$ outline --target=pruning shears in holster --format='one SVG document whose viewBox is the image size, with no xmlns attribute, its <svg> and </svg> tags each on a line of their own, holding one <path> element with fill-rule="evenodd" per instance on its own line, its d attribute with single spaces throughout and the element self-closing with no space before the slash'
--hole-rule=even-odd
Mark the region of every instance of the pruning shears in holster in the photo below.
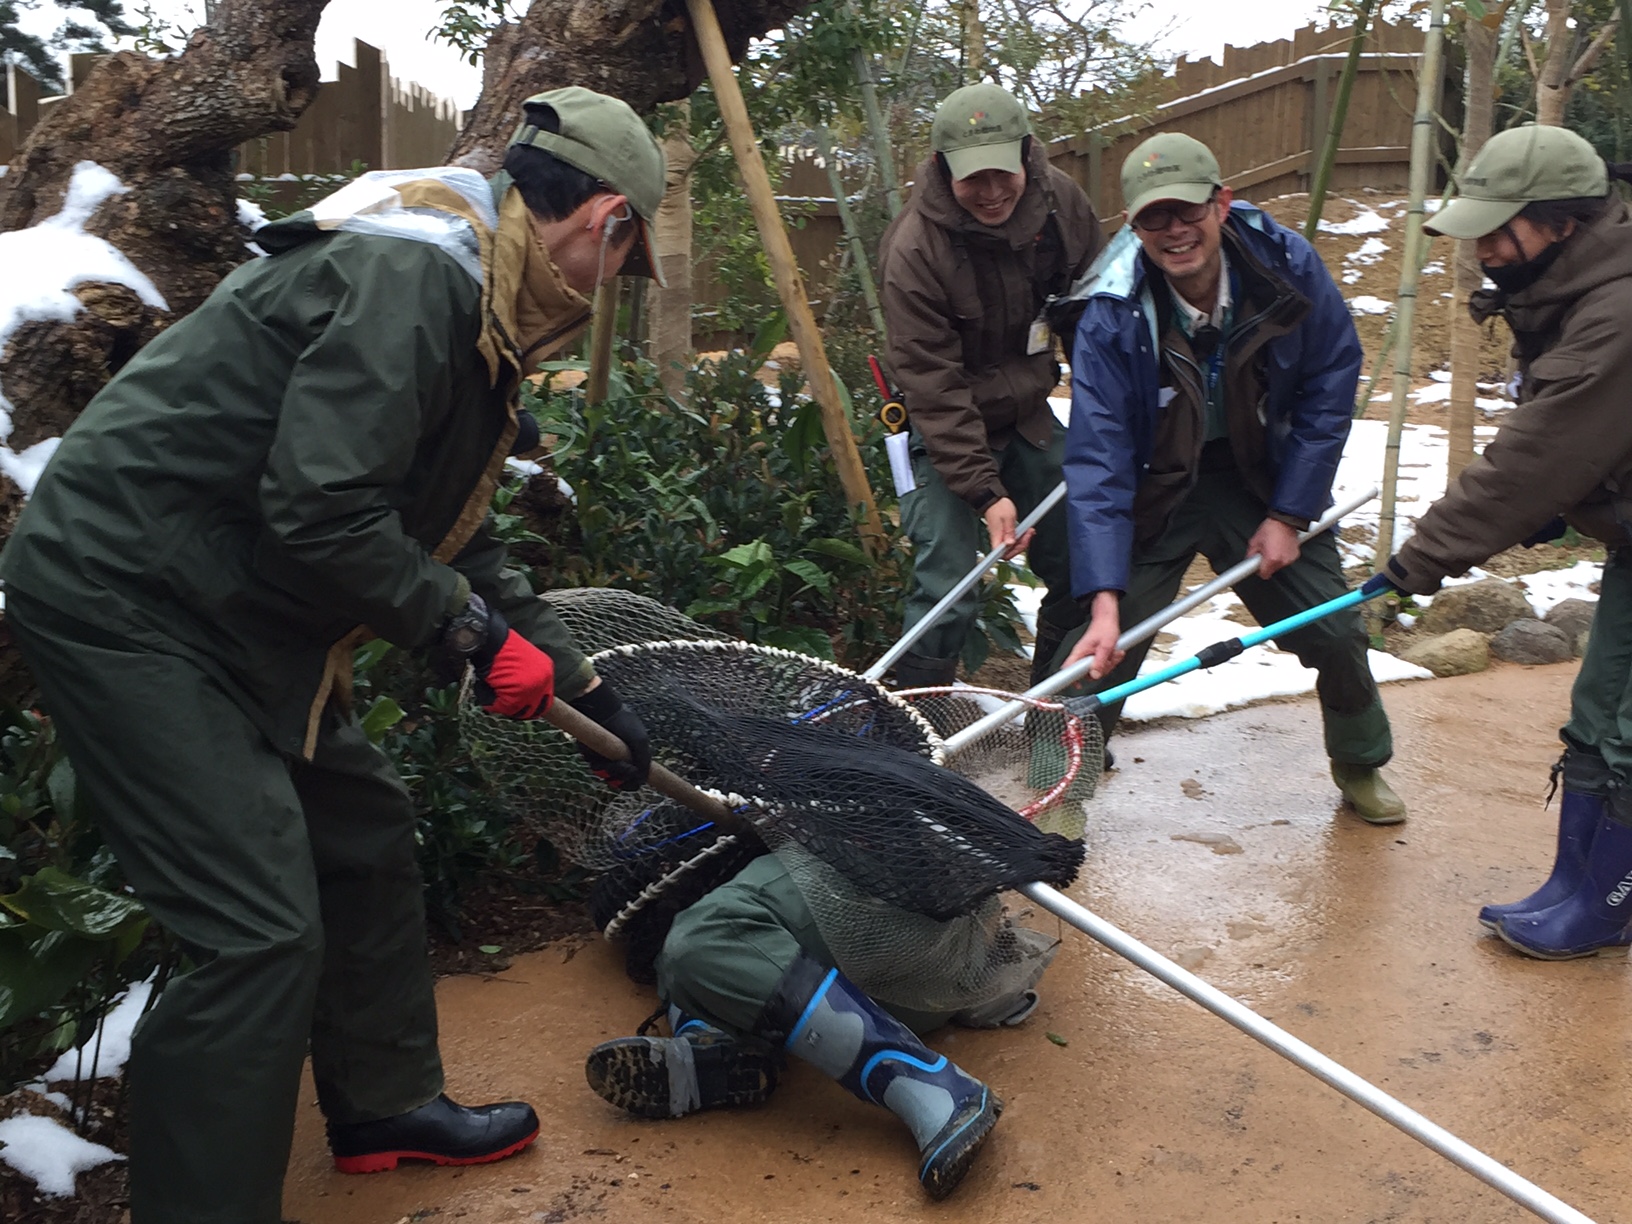
<svg viewBox="0 0 1632 1224">
<path fill-rule="evenodd" d="M 882 365 L 874 355 L 869 355 L 868 362 L 883 403 L 877 417 L 886 429 L 886 449 L 897 494 L 902 496 L 916 488 L 909 451 L 908 417 L 907 410 L 898 393 L 891 390 Z"/>
</svg>

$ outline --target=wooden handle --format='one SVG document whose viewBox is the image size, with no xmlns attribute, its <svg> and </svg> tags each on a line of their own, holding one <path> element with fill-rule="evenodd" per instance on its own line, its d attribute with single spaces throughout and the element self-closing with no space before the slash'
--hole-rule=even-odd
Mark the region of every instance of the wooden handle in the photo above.
<svg viewBox="0 0 1632 1224">
<path fill-rule="evenodd" d="M 721 801 L 701 791 L 660 764 L 653 762 L 647 784 L 651 789 L 716 822 L 728 831 L 739 833 L 751 831 L 751 826 Z M 561 699 L 552 701 L 542 717 L 547 722 L 600 755 L 615 760 L 628 760 L 631 754 L 626 744 L 615 735 Z"/>
</svg>

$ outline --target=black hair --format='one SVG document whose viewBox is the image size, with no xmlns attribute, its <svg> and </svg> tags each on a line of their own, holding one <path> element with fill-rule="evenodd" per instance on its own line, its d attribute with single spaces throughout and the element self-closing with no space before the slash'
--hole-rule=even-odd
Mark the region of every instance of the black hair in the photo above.
<svg viewBox="0 0 1632 1224">
<path fill-rule="evenodd" d="M 526 143 L 516 143 L 507 150 L 503 165 L 530 211 L 544 220 L 560 220 L 569 216 L 594 195 L 611 191 L 607 185 L 550 153 Z M 524 117 L 529 128 L 555 133 L 559 133 L 559 118 L 554 108 L 541 103 L 527 103 Z M 530 137 L 530 130 L 523 130 L 523 139 Z"/>
<path fill-rule="evenodd" d="M 1569 222 L 1584 224 L 1592 222 L 1602 214 L 1613 195 L 1612 187 L 1610 192 L 1600 196 L 1534 201 L 1524 207 L 1518 215 L 1531 223 L 1556 233 L 1562 232 Z M 1611 184 L 1618 182 L 1632 183 L 1632 163 L 1606 163 L 1606 170 Z"/>
</svg>

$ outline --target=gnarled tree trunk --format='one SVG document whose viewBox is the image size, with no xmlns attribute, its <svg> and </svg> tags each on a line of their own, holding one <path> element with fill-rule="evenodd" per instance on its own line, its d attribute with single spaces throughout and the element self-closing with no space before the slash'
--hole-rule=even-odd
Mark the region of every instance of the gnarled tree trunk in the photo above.
<svg viewBox="0 0 1632 1224">
<path fill-rule="evenodd" d="M 534 0 L 523 18 L 497 28 L 485 51 L 483 92 L 451 150 L 448 161 L 489 174 L 498 168 L 506 141 L 516 127 L 518 102 L 532 94 L 575 84 L 620 97 L 643 114 L 660 103 L 685 99 L 707 76 L 681 0 Z M 716 0 L 715 8 L 733 60 L 741 60 L 751 40 L 779 27 L 791 16 L 810 6 L 813 0 Z"/>
<path fill-rule="evenodd" d="M 60 433 L 120 365 L 167 323 L 198 306 L 225 274 L 249 256 L 238 219 L 231 155 L 237 144 L 263 134 L 292 128 L 317 91 L 319 74 L 312 43 L 325 0 L 220 0 L 212 23 L 196 30 L 182 54 L 165 60 L 123 52 L 102 61 L 76 93 L 55 105 L 37 124 L 0 183 L 0 231 L 37 225 L 60 210 L 76 163 L 93 160 L 118 177 L 127 190 L 111 197 L 88 219 L 85 229 L 116 247 L 154 283 L 170 308 L 164 312 L 121 286 L 85 285 L 75 291 L 85 309 L 70 322 L 34 322 L 21 327 L 0 357 L 0 385 L 14 407 L 11 446 L 15 450 Z"/>
</svg>

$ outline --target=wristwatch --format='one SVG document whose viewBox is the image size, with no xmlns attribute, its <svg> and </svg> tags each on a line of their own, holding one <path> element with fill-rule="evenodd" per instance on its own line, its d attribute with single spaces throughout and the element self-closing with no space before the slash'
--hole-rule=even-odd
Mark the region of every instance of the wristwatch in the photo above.
<svg viewBox="0 0 1632 1224">
<path fill-rule="evenodd" d="M 443 628 L 440 643 L 444 650 L 460 659 L 468 659 L 478 653 L 487 643 L 490 631 L 490 616 L 486 605 L 479 595 L 472 593 L 465 608 L 449 618 Z"/>
</svg>

